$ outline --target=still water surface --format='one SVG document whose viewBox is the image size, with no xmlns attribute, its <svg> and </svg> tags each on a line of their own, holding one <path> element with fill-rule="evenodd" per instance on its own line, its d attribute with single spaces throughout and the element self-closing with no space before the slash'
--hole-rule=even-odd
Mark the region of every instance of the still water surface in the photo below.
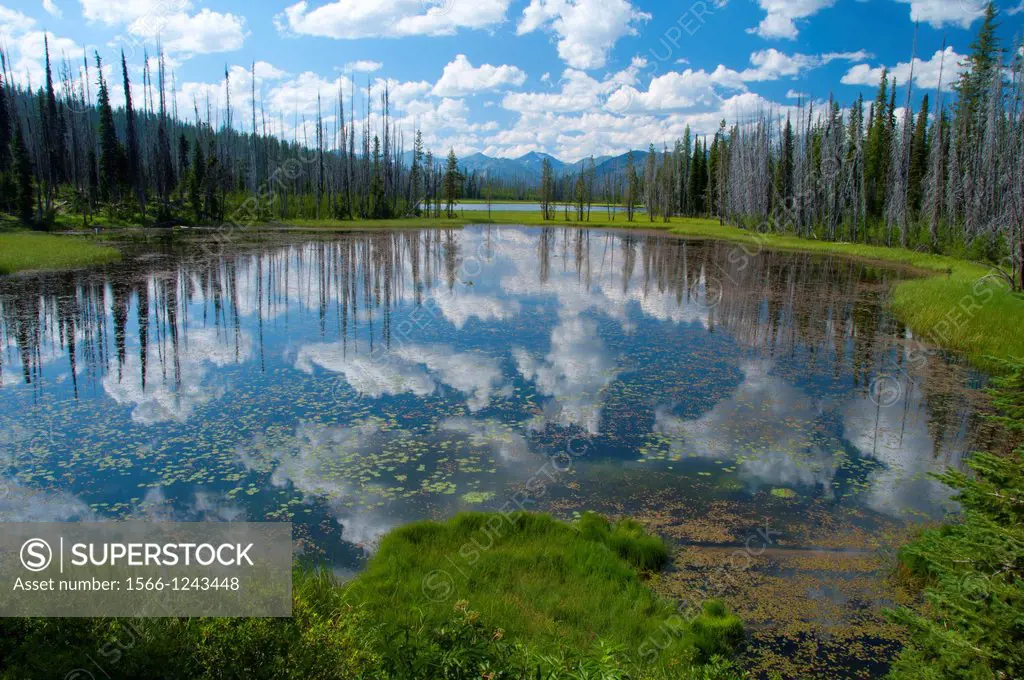
<svg viewBox="0 0 1024 680">
<path fill-rule="evenodd" d="M 505 202 L 495 201 L 488 206 L 487 202 L 457 203 L 456 211 L 481 212 L 486 212 L 490 210 L 497 212 L 541 212 L 541 204 L 532 202 Z M 612 216 L 624 216 L 626 211 L 623 206 L 614 206 L 610 208 L 605 205 L 591 205 L 591 212 L 595 217 L 608 218 Z M 565 204 L 554 204 L 553 208 L 557 216 L 565 212 Z M 635 206 L 634 211 L 638 213 L 644 213 L 646 209 L 641 206 Z M 575 210 L 570 204 L 568 212 L 575 219 Z"/>
<path fill-rule="evenodd" d="M 739 508 L 759 517 L 769 512 L 794 527 L 831 521 L 840 533 L 939 517 L 952 508 L 947 492 L 926 474 L 959 463 L 974 440 L 973 396 L 982 379 L 936 355 L 924 363 L 907 361 L 910 334 L 884 310 L 889 283 L 907 273 L 835 258 L 778 252 L 745 253 L 736 246 L 649 234 L 586 230 L 471 227 L 462 230 L 380 231 L 334 235 L 330 240 L 292 234 L 258 242 L 149 248 L 105 269 L 0 279 L 0 515 L 4 521 L 139 518 L 294 521 L 305 549 L 343 569 L 358 568 L 384 531 L 415 519 L 522 502 L 528 509 L 632 511 L 656 495 L 671 493 L 693 508 Z"/>
</svg>

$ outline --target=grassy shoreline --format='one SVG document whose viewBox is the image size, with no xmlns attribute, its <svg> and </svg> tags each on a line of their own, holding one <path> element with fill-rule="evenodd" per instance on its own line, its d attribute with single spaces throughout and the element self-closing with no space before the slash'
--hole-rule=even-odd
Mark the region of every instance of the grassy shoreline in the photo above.
<svg viewBox="0 0 1024 680">
<path fill-rule="evenodd" d="M 120 259 L 122 253 L 116 248 L 91 243 L 81 238 L 29 232 L 15 232 L 13 233 L 0 233 L 0 275 L 4 275 L 27 271 L 71 269 L 113 262 Z"/>
</svg>

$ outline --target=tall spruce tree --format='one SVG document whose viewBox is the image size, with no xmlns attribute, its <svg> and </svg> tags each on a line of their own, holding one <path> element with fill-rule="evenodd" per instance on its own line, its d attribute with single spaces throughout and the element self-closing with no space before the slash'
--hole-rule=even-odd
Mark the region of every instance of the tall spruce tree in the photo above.
<svg viewBox="0 0 1024 680">
<path fill-rule="evenodd" d="M 689 185 L 688 189 L 690 210 L 692 215 L 704 215 L 704 196 L 706 184 L 705 153 L 701 140 L 695 140 L 691 164 Z"/>
<path fill-rule="evenodd" d="M 920 212 L 923 193 L 923 182 L 927 172 L 929 151 L 928 130 L 929 98 L 925 93 L 914 127 L 911 145 L 908 181 L 908 206 L 912 215 L 917 216 Z"/>
<path fill-rule="evenodd" d="M 26 223 L 30 223 L 32 219 L 34 196 L 32 183 L 33 171 L 31 160 L 20 125 L 16 123 L 15 128 L 14 142 L 12 147 L 13 153 L 16 190 L 16 207 L 19 218 Z"/>
<path fill-rule="evenodd" d="M 444 174 L 444 191 L 447 215 L 450 219 L 455 216 L 455 207 L 460 197 L 460 191 L 462 183 L 462 178 L 459 173 L 458 160 L 452 147 L 447 158 Z"/>
<path fill-rule="evenodd" d="M 643 179 L 644 183 L 644 202 L 648 215 L 649 221 L 653 221 L 656 211 L 656 151 L 654 145 L 650 143 L 645 165 L 645 170 Z"/>
<path fill-rule="evenodd" d="M 867 186 L 867 205 L 869 214 L 875 217 L 879 216 L 884 205 L 884 185 L 887 180 L 886 163 L 889 153 L 889 142 L 888 88 L 888 70 L 883 68 L 876 97 L 871 109 L 871 117 L 867 134 L 865 153 L 865 182 Z"/>
<path fill-rule="evenodd" d="M 111 107 L 107 85 L 103 74 L 101 57 L 96 53 L 95 58 L 98 75 L 99 142 L 100 153 L 99 158 L 99 189 L 101 200 L 106 201 L 116 201 L 119 197 L 119 187 L 122 177 L 122 170 L 125 164 L 123 158 L 124 154 L 116 133 L 113 111 Z"/>
<path fill-rule="evenodd" d="M 544 220 L 548 220 L 553 219 L 554 182 L 553 170 L 549 159 L 544 157 L 542 163 L 541 186 L 541 205 Z"/>
<path fill-rule="evenodd" d="M 779 161 L 779 199 L 785 205 L 789 205 L 793 197 L 794 163 L 794 137 L 791 116 L 787 114 L 786 124 L 783 131 L 781 157 Z"/>
<path fill-rule="evenodd" d="M 122 49 L 121 54 L 123 85 L 125 99 L 126 137 L 126 162 L 127 182 L 135 194 L 144 223 L 146 213 L 145 182 L 141 172 L 141 167 L 138 136 L 136 126 L 136 120 L 131 91 L 131 85 L 124 53 Z"/>
<path fill-rule="evenodd" d="M 625 202 L 627 214 L 627 221 L 633 222 L 634 210 L 638 197 L 640 185 L 640 181 L 636 169 L 634 157 L 631 151 L 627 153 L 626 182 L 626 195 Z"/>
<path fill-rule="evenodd" d="M 178 190 L 183 197 L 186 191 L 186 187 L 190 174 L 190 145 L 184 133 L 181 133 L 178 142 L 178 171 L 179 175 Z"/>
<path fill-rule="evenodd" d="M 972 128 L 978 123 L 977 118 L 984 113 L 984 101 L 990 88 L 989 84 L 1000 65 L 1001 56 L 1003 52 L 996 33 L 999 25 L 996 21 L 999 12 L 991 1 L 987 6 L 983 22 L 974 41 L 970 45 L 970 53 L 966 60 L 961 63 L 962 73 L 954 88 L 957 93 L 957 118 L 964 123 L 959 132 L 970 140 Z"/>
<path fill-rule="evenodd" d="M 12 157 L 11 152 L 12 130 L 11 132 L 12 118 L 11 111 L 8 100 L 8 90 L 5 80 L 4 74 L 0 71 L 0 177 L 10 169 Z"/>
<path fill-rule="evenodd" d="M 204 202 L 204 189 L 205 185 L 206 161 L 202 148 L 201 140 L 197 140 L 194 146 L 194 152 L 190 175 L 188 192 L 194 218 L 197 223 L 203 222 L 205 217 Z"/>
</svg>

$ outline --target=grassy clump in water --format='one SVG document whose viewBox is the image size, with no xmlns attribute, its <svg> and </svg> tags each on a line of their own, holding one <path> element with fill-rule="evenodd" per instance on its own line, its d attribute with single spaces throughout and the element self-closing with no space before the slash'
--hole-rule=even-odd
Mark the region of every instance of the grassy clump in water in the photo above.
<svg viewBox="0 0 1024 680">
<path fill-rule="evenodd" d="M 691 622 L 691 633 L 694 645 L 698 652 L 697 661 L 702 662 L 709 661 L 723 650 L 735 649 L 742 643 L 744 636 L 744 628 L 740 618 L 728 612 L 724 604 L 718 600 L 709 600 L 703 604 L 703 611 Z"/>
<path fill-rule="evenodd" d="M 346 585 L 324 570 L 297 569 L 293 579 L 293 617 L 289 619 L 0 619 L 0 679 L 63 677 L 74 668 L 87 668 L 103 649 L 117 656 L 101 658 L 112 677 L 280 679 L 346 679 L 550 680 L 591 677 L 612 680 L 730 680 L 739 676 L 725 658 L 743 641 L 742 625 L 718 603 L 708 603 L 696 619 L 688 623 L 644 585 L 634 564 L 662 565 L 668 557 L 667 548 L 633 522 L 610 523 L 589 513 L 573 525 L 535 514 L 466 513 L 443 523 L 419 522 L 390 532 L 363 573 Z"/>
<path fill-rule="evenodd" d="M 419 522 L 395 530 L 382 540 L 378 554 L 349 588 L 349 600 L 365 608 L 373 618 L 399 627 L 440 625 L 448 618 L 453 601 L 464 600 L 487 622 L 503 629 L 507 635 L 542 653 L 553 653 L 565 647 L 584 650 L 599 640 L 636 649 L 653 635 L 675 611 L 645 586 L 636 568 L 657 568 L 668 560 L 668 552 L 661 540 L 644 534 L 634 523 L 610 524 L 595 515 L 586 514 L 575 526 L 539 514 L 463 513 L 444 523 Z M 685 656 L 681 638 L 672 652 Z"/>
<path fill-rule="evenodd" d="M 31 270 L 56 270 L 82 267 L 113 262 L 120 259 L 120 252 L 115 248 L 93 244 L 81 238 L 32 233 L 0 233 L 0 275 Z"/>
</svg>

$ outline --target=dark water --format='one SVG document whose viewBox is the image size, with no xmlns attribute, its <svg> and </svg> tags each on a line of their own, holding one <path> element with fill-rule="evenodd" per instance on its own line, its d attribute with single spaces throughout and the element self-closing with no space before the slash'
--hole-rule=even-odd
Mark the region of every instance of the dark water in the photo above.
<svg viewBox="0 0 1024 680">
<path fill-rule="evenodd" d="M 412 520 L 516 502 L 543 509 L 570 491 L 585 503 L 630 509 L 638 490 L 685 489 L 696 501 L 721 500 L 737 504 L 783 499 L 797 523 L 809 503 L 857 526 L 870 526 L 873 518 L 915 522 L 950 510 L 948 494 L 926 474 L 958 462 L 972 444 L 971 374 L 936 355 L 923 363 L 907 361 L 910 334 L 883 310 L 888 284 L 905 273 L 834 258 L 775 252 L 745 253 L 733 245 L 608 231 L 473 227 L 455 231 L 386 231 L 171 248 L 158 246 L 105 269 L 0 280 L 0 513 L 5 521 L 140 517 L 295 521 L 308 547 L 341 567 L 357 567 L 386 530 Z"/>
</svg>

